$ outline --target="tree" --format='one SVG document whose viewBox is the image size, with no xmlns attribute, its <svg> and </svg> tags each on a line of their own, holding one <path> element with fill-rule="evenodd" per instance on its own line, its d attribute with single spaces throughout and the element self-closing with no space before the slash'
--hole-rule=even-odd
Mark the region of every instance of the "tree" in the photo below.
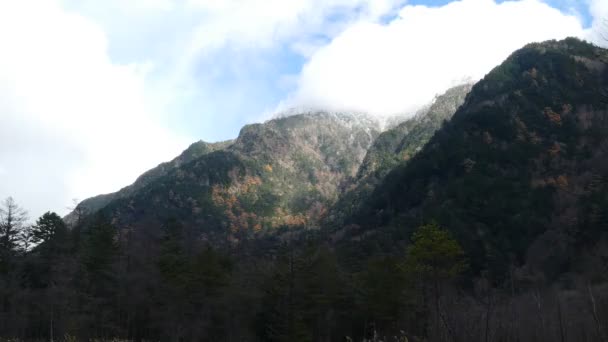
<svg viewBox="0 0 608 342">
<path fill-rule="evenodd" d="M 24 225 L 19 234 L 18 239 L 19 246 L 22 251 L 27 253 L 27 252 L 31 250 L 33 243 L 34 245 L 33 226 L 31 225 Z"/>
<path fill-rule="evenodd" d="M 32 228 L 32 242 L 36 244 L 47 243 L 54 242 L 58 238 L 63 238 L 67 233 L 67 229 L 66 225 L 60 216 L 53 212 L 47 212 L 38 219 L 36 223 Z"/>
<path fill-rule="evenodd" d="M 431 297 L 435 316 L 438 325 L 440 320 L 443 324 L 449 335 L 453 339 L 454 335 L 452 330 L 443 311 L 441 302 L 443 293 L 442 289 L 445 283 L 449 282 L 459 275 L 467 268 L 467 264 L 463 250 L 459 243 L 450 236 L 449 232 L 441 228 L 436 223 L 432 223 L 419 227 L 412 237 L 412 243 L 407 251 L 406 259 L 404 267 L 405 273 L 412 279 L 418 280 L 422 286 L 423 294 L 425 298 Z"/>
<path fill-rule="evenodd" d="M 167 334 L 166 339 L 179 340 L 224 340 L 225 332 L 221 324 L 216 324 L 222 314 L 222 300 L 225 289 L 229 284 L 232 264 L 228 257 L 208 246 L 189 246 L 192 242 L 187 232 L 189 228 L 174 219 L 169 219 L 163 227 L 163 233 L 157 263 L 161 284 L 159 303 L 162 312 L 161 317 Z"/>
<path fill-rule="evenodd" d="M 87 228 L 84 237 L 84 244 L 82 249 L 81 260 L 84 272 L 81 287 L 83 294 L 86 298 L 83 308 L 87 322 L 82 324 L 82 328 L 95 327 L 99 330 L 93 333 L 97 336 L 114 335 L 117 331 L 117 322 L 119 318 L 116 313 L 117 303 L 117 264 L 120 250 L 116 240 L 117 229 L 100 213 Z"/>
<path fill-rule="evenodd" d="M 24 225 L 27 219 L 27 212 L 16 203 L 12 197 L 7 197 L 2 203 L 0 209 L 0 271 L 6 271 L 6 269 L 9 265 L 10 261 L 19 248 L 19 242 Z"/>
<path fill-rule="evenodd" d="M 31 295 L 35 296 L 37 304 L 30 307 L 31 312 L 37 314 L 39 318 L 39 324 L 49 327 L 43 336 L 53 341 L 57 331 L 57 318 L 66 312 L 67 303 L 69 296 L 70 258 L 67 254 L 67 229 L 62 219 L 55 213 L 47 212 L 40 217 L 35 224 L 24 229 L 22 235 L 23 246 L 29 252 L 26 256 L 22 273 L 23 283 L 29 287 Z M 30 250 L 27 246 L 31 244 L 36 245 Z"/>
<path fill-rule="evenodd" d="M 367 323 L 365 327 L 365 332 L 366 338 L 372 338 L 375 330 L 384 333 L 398 333 L 402 326 L 396 327 L 394 325 L 408 310 L 405 298 L 405 290 L 403 274 L 399 269 L 400 261 L 396 257 L 383 256 L 373 258 L 369 260 L 364 270 L 358 277 L 358 291 L 359 297 L 358 301 Z"/>
<path fill-rule="evenodd" d="M 406 264 L 409 270 L 419 275 L 424 279 L 433 280 L 444 280 L 451 279 L 463 272 L 467 267 L 467 265 L 463 250 L 459 243 L 451 237 L 449 232 L 441 228 L 436 223 L 432 223 L 419 227 L 412 237 L 412 244 L 407 251 Z"/>
</svg>

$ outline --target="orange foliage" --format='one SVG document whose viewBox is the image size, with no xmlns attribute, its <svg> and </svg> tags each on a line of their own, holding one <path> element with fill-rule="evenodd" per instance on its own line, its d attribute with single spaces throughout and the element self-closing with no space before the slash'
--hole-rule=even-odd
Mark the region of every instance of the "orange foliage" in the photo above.
<svg viewBox="0 0 608 342">
<path fill-rule="evenodd" d="M 547 116 L 550 121 L 551 122 L 557 125 L 561 125 L 562 124 L 562 120 L 560 115 L 559 114 L 554 112 L 550 107 L 546 107 L 544 110 L 544 114 Z"/>
<path fill-rule="evenodd" d="M 215 205 L 223 208 L 228 221 L 230 231 L 234 233 L 252 228 L 257 231 L 261 230 L 261 225 L 258 218 L 254 213 L 250 213 L 244 210 L 239 200 L 239 195 L 245 194 L 251 192 L 258 186 L 262 184 L 261 178 L 257 177 L 246 176 L 241 182 L 234 182 L 230 187 L 222 187 L 218 185 L 213 186 L 212 191 L 212 200 Z"/>
</svg>

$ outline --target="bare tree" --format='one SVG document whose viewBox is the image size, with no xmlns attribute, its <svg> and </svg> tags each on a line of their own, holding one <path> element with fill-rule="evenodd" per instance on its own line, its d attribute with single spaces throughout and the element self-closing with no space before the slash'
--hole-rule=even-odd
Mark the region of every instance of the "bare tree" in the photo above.
<svg viewBox="0 0 608 342">
<path fill-rule="evenodd" d="M 21 230 L 18 238 L 19 242 L 19 246 L 20 248 L 23 252 L 27 252 L 36 244 L 34 240 L 33 229 L 32 225 L 27 224 L 29 225 L 24 225 Z"/>
</svg>

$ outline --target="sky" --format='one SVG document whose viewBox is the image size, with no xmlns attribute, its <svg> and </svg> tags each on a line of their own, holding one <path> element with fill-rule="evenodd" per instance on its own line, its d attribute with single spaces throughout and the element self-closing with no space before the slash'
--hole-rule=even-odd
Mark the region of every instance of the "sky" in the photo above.
<svg viewBox="0 0 608 342">
<path fill-rule="evenodd" d="M 601 43 L 598 33 L 608 15 L 608 0 L 459 0 L 43 0 L 8 0 L 0 3 L 0 199 L 11 195 L 35 218 L 48 210 L 65 214 L 72 200 L 115 191 L 133 182 L 138 175 L 164 161 L 170 160 L 195 140 L 216 141 L 235 138 L 243 125 L 263 121 L 282 111 L 294 108 L 363 112 L 378 116 L 411 112 L 450 87 L 467 80 L 479 79 L 525 43 L 575 36 Z"/>
</svg>

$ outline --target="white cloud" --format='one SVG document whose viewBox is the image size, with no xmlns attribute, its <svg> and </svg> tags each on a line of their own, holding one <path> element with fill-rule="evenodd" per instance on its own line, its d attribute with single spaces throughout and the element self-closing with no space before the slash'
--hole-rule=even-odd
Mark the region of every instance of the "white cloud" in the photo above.
<svg viewBox="0 0 608 342">
<path fill-rule="evenodd" d="M 535 0 L 497 4 L 490 0 L 465 0 L 442 7 L 404 6 L 405 0 L 133 0 L 24 0 L 0 2 L 0 191 L 0 197 L 12 195 L 35 215 L 45 210 L 62 210 L 72 197 L 83 198 L 100 193 L 114 191 L 134 180 L 142 171 L 175 156 L 189 141 L 208 137 L 202 133 L 195 138 L 184 137 L 185 133 L 204 131 L 220 136 L 237 133 L 242 123 L 260 116 L 249 108 L 258 101 L 271 108 L 281 93 L 296 89 L 281 105 L 391 113 L 416 107 L 465 76 L 480 77 L 525 42 L 584 34 L 579 21 Z M 307 60 L 301 72 L 274 73 L 275 57 L 293 54 Z M 605 0 L 591 0 L 593 13 L 605 11 Z M 264 89 L 264 82 L 275 82 L 276 89 Z M 385 24 L 386 18 L 399 14 L 396 18 Z M 266 71 L 277 79 L 268 81 Z"/>
<path fill-rule="evenodd" d="M 257 0 L 188 0 L 187 5 L 188 10 L 196 12 L 203 18 L 194 30 L 188 46 L 182 53 L 182 61 L 177 65 L 185 68 L 192 65 L 193 60 L 200 58 L 201 54 L 212 52 L 226 45 L 232 45 L 240 49 L 254 48 L 259 49 L 276 48 L 278 43 L 289 40 L 296 51 L 301 51 L 305 54 L 309 53 L 319 35 L 330 37 L 340 32 L 344 26 L 359 20 L 374 20 L 394 10 L 406 0 L 268 0 L 261 2 Z"/>
<path fill-rule="evenodd" d="M 589 9 L 590 13 L 593 18 L 592 24 L 589 35 L 591 40 L 597 44 L 604 47 L 608 47 L 608 1 L 604 0 L 590 0 Z"/>
<path fill-rule="evenodd" d="M 172 112 L 182 119 L 197 115 L 205 117 L 211 127 L 218 112 L 223 114 L 222 121 L 236 121 L 222 112 L 222 105 L 212 102 L 232 98 L 225 106 L 237 106 L 246 93 L 234 88 L 235 95 L 217 94 L 215 82 L 226 72 L 241 74 L 240 70 L 212 69 L 214 60 L 227 61 L 227 67 L 236 68 L 235 60 L 247 60 L 248 64 L 259 62 L 243 51 L 280 49 L 282 43 L 290 42 L 311 54 L 321 44 L 312 44 L 313 40 L 338 34 L 342 26 L 353 21 L 380 16 L 394 9 L 401 0 L 271 0 L 263 3 L 256 0 L 125 1 L 67 0 L 0 1 L 0 162 L 3 180 L 0 184 L 0 197 L 12 195 L 36 216 L 45 210 L 62 211 L 72 197 L 85 198 L 96 194 L 114 191 L 128 184 L 149 167 L 173 157 L 194 138 L 175 137 L 166 127 L 180 126 L 163 113 Z M 213 55 L 228 47 L 230 55 Z M 202 65 L 209 68 L 202 74 L 197 70 Z M 328 18 L 337 14 L 345 16 L 337 20 Z"/>
<path fill-rule="evenodd" d="M 504 60 L 510 53 L 529 42 L 563 38 L 567 36 L 583 36 L 585 32 L 579 20 L 536 0 L 509 1 L 498 4 L 491 0 L 464 0 L 439 7 L 405 6 L 398 17 L 387 24 L 363 21 L 349 27 L 328 44 L 314 53 L 301 72 L 298 88 L 280 107 L 305 105 L 338 110 L 350 110 L 375 113 L 383 115 L 409 111 L 427 102 L 435 95 L 468 77 L 478 79 Z"/>
<path fill-rule="evenodd" d="M 146 69 L 144 65 L 123 65 L 113 63 L 107 54 L 107 39 L 102 29 L 80 15 L 64 11 L 56 1 L 12 1 L 0 3 L 0 164 L 3 168 L 0 196 L 12 195 L 35 216 L 46 210 L 65 212 L 64 206 L 70 203 L 70 197 L 82 198 L 101 193 L 113 191 L 133 181 L 137 175 L 161 161 L 171 158 L 185 146 L 185 141 L 172 135 L 162 127 L 160 114 L 155 111 L 156 103 L 150 102 L 146 87 Z"/>
</svg>

